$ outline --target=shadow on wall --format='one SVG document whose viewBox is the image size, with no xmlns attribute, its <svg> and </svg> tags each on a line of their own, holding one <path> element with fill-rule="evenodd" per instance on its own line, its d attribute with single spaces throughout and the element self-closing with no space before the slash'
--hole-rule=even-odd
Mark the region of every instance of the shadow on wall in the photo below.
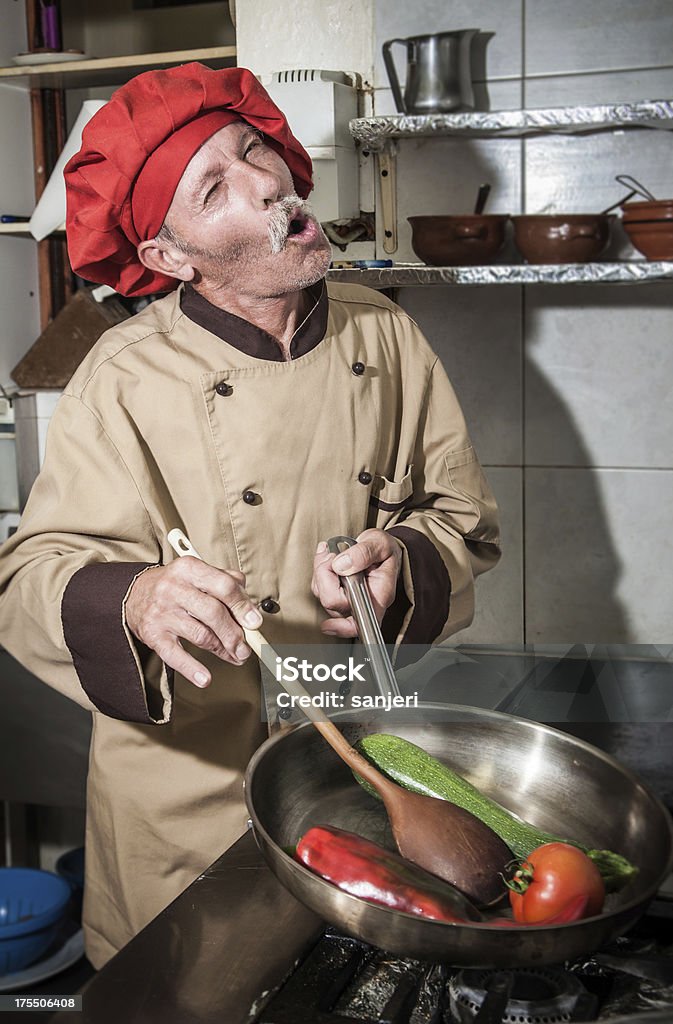
<svg viewBox="0 0 673 1024">
<path fill-rule="evenodd" d="M 473 41 L 471 54 L 472 80 L 474 95 L 474 111 L 491 111 L 491 103 L 488 88 L 487 55 L 488 45 L 495 36 L 495 32 L 484 32 L 480 31 Z"/>
<path fill-rule="evenodd" d="M 564 400 L 529 357 L 525 361 L 526 389 L 536 391 L 540 405 L 547 410 L 556 430 L 561 423 L 565 449 L 573 451 L 567 467 L 527 468 L 524 489 L 525 608 L 526 642 L 617 643 L 638 642 L 629 629 L 628 613 L 617 593 L 621 570 L 619 554 L 611 535 L 607 512 L 596 475 L 590 468 L 591 456 Z"/>
<path fill-rule="evenodd" d="M 657 384 L 657 371 L 668 345 L 664 326 L 672 295 L 668 285 L 624 288 L 597 285 L 562 288 L 537 287 L 528 290 L 538 297 L 527 302 L 523 329 L 527 450 L 525 516 L 527 642 L 654 643 L 667 631 L 661 607 L 670 584 L 657 559 L 665 559 L 666 532 L 657 505 L 661 486 L 667 487 L 668 473 L 637 473 L 669 464 L 659 402 L 667 387 Z M 553 304 L 556 323 L 551 324 L 547 304 Z M 585 415 L 592 418 L 584 439 L 583 424 Z M 554 635 L 553 625 L 556 613 L 561 629 Z M 535 357 L 542 345 L 547 347 L 540 360 Z M 555 363 L 562 380 L 555 384 Z"/>
</svg>

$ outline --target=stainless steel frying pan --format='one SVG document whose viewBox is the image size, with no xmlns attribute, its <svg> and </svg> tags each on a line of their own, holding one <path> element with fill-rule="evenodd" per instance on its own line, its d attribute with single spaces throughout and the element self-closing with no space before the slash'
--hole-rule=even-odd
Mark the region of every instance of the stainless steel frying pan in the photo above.
<svg viewBox="0 0 673 1024">
<path fill-rule="evenodd" d="M 383 806 L 363 790 L 309 722 L 271 738 L 253 756 L 246 775 L 246 797 L 258 845 L 277 878 L 300 900 L 340 930 L 399 955 L 449 963 L 496 967 L 554 963 L 590 953 L 631 926 L 642 913 L 673 865 L 673 830 L 667 810 L 647 787 L 609 756 L 582 741 L 535 722 L 464 706 L 427 704 L 419 709 L 417 725 L 395 720 L 392 714 L 366 712 L 355 724 L 352 713 L 333 717 L 351 744 L 369 732 L 387 732 L 402 736 L 442 759 L 493 798 L 541 828 L 591 845 L 620 852 L 639 866 L 639 875 L 621 892 L 608 897 L 603 915 L 579 922 L 553 927 L 490 928 L 472 924 L 445 924 L 378 907 L 340 891 L 293 860 L 282 848 L 293 846 L 310 826 L 327 823 L 353 831 L 394 849 Z"/>
</svg>

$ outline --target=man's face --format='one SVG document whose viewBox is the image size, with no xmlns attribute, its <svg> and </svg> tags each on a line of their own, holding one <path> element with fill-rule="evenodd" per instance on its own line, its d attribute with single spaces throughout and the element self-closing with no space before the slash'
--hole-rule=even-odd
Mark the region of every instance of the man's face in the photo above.
<svg viewBox="0 0 673 1024">
<path fill-rule="evenodd" d="M 294 194 L 294 186 L 289 169 L 281 157 L 250 126 L 237 122 L 222 128 L 204 143 L 189 163 L 178 185 L 165 222 L 180 249 L 188 254 L 195 271 L 195 281 L 202 280 L 215 287 L 233 287 L 259 297 L 285 294 L 305 287 L 324 277 L 332 253 L 329 244 L 313 215 L 300 209 L 301 200 L 283 200 Z"/>
</svg>

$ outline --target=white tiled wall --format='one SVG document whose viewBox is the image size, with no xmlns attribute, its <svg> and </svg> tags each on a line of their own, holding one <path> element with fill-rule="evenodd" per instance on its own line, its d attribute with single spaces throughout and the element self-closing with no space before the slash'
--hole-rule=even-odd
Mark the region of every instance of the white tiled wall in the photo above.
<svg viewBox="0 0 673 1024">
<path fill-rule="evenodd" d="M 523 547 L 522 471 L 517 468 L 487 467 L 488 478 L 499 505 L 503 554 L 496 571 L 491 571 L 478 579 L 476 589 L 476 607 L 474 620 L 471 626 L 454 635 L 450 643 L 499 644 L 507 645 L 518 640 L 523 636 Z"/>
<path fill-rule="evenodd" d="M 401 289 L 397 300 L 417 322 L 441 359 L 457 393 L 469 425 L 471 438 L 482 463 L 489 466 L 521 467 L 523 455 L 521 424 L 522 385 L 521 368 L 522 346 L 521 290 L 516 287 L 503 289 L 491 286 L 472 288 Z M 499 322 L 494 323 L 493 308 L 498 310 Z"/>
<path fill-rule="evenodd" d="M 543 136 L 525 140 L 525 213 L 596 212 L 607 209 L 627 194 L 627 189 L 615 181 L 615 176 L 628 174 L 634 177 L 655 195 L 663 197 L 673 195 L 673 131 L 642 129 L 638 131 L 601 133 L 573 136 L 569 135 Z"/>
<path fill-rule="evenodd" d="M 559 0 L 527 0 L 525 7 L 525 75 L 557 73 L 564 74 L 582 71 L 616 70 L 670 66 L 673 49 L 673 11 L 669 0 Z"/>
<path fill-rule="evenodd" d="M 397 299 L 417 322 L 442 360 L 459 398 L 469 426 L 471 438 L 481 461 L 485 467 L 501 511 L 503 557 L 497 570 L 479 579 L 477 590 L 477 608 L 473 625 L 452 638 L 452 642 L 506 644 L 523 636 L 523 549 L 521 404 L 522 400 L 521 358 L 522 354 L 521 288 L 480 288 L 401 289 Z M 496 326 L 491 312 L 498 309 L 499 322 Z"/>
<path fill-rule="evenodd" d="M 526 636 L 529 642 L 667 643 L 671 634 L 671 569 L 673 554 L 670 525 L 673 505 L 673 472 L 665 470 L 574 469 L 553 467 L 525 470 L 525 494 Z"/>
<path fill-rule="evenodd" d="M 634 102 L 645 99 L 661 99 L 673 96 L 673 67 L 658 69 L 627 70 L 603 73 L 545 76 L 538 78 L 527 78 L 523 80 L 524 102 L 527 107 L 550 107 L 577 104 L 592 104 Z"/>
<path fill-rule="evenodd" d="M 526 308 L 525 445 L 527 464 L 538 466 L 588 466 L 673 469 L 673 285 L 663 283 L 619 289 L 610 286 L 540 287 L 530 289 Z"/>
</svg>

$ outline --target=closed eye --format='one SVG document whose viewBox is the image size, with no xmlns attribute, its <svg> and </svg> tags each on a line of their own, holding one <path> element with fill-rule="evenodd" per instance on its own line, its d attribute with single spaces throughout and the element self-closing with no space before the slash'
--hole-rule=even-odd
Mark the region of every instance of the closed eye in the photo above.
<svg viewBox="0 0 673 1024">
<path fill-rule="evenodd" d="M 219 187 L 222 181 L 218 180 L 213 183 L 213 184 L 208 190 L 204 197 L 203 201 L 203 205 L 206 206 L 212 196 Z"/>
<path fill-rule="evenodd" d="M 245 147 L 243 155 L 243 159 L 247 158 L 251 151 L 264 145 L 264 140 L 261 133 L 256 133 L 250 137 L 250 141 Z"/>
</svg>

